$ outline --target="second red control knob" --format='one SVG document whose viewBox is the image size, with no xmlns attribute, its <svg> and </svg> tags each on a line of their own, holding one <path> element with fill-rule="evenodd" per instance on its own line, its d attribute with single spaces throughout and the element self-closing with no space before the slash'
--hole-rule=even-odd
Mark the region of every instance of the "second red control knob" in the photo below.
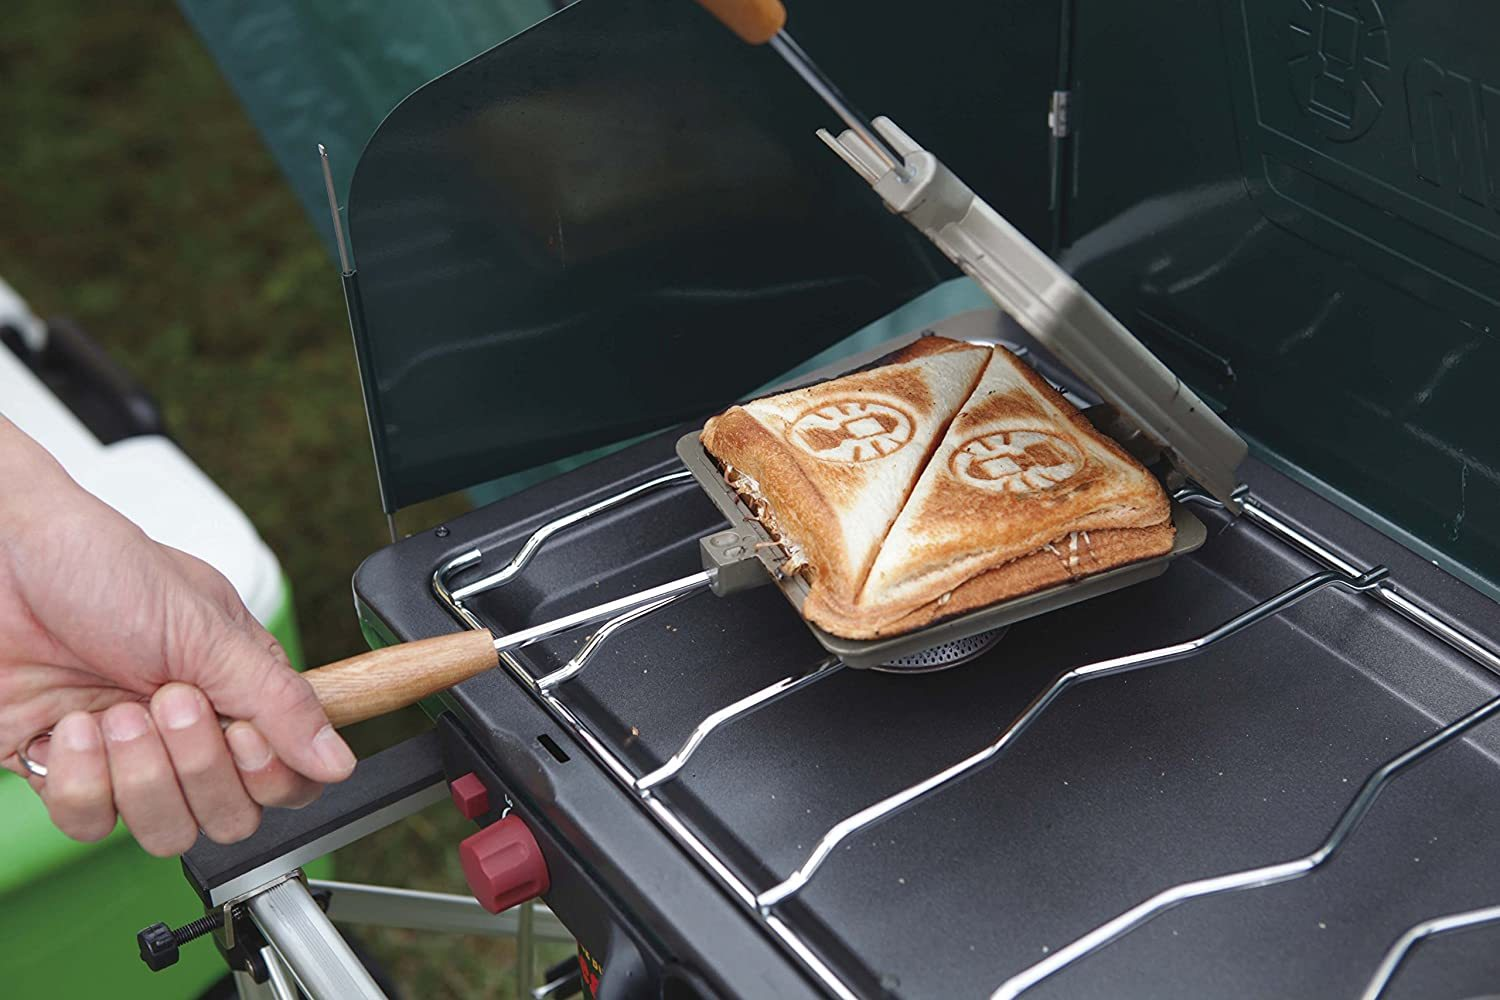
<svg viewBox="0 0 1500 1000">
<path fill-rule="evenodd" d="M 511 816 L 478 831 L 462 841 L 459 849 L 461 865 L 473 895 L 490 913 L 497 913 L 546 893 L 550 887 L 550 876 L 544 859 L 534 837 L 521 819 Z"/>
</svg>

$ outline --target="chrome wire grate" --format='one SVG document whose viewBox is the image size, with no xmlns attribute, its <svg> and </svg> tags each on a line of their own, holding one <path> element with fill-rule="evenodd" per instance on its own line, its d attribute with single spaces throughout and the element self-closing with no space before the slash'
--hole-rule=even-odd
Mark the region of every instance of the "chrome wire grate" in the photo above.
<svg viewBox="0 0 1500 1000">
<path fill-rule="evenodd" d="M 1428 758 L 1434 752 L 1500 713 L 1500 697 L 1491 700 L 1385 763 L 1368 777 L 1322 843 L 1311 852 L 1290 860 L 1171 886 L 1051 954 L 1047 958 L 1011 977 L 992 994 L 992 1000 L 1009 1000 L 1136 929 L 1174 906 L 1217 895 L 1268 887 L 1307 875 L 1330 861 L 1373 807 L 1376 799 L 1394 778 Z"/>
<path fill-rule="evenodd" d="M 1492 672 L 1500 676 L 1500 654 L 1394 589 L 1383 567 L 1358 568 L 1263 507 L 1241 489 L 1242 517 L 1279 544 L 1302 553 L 1324 568 L 1198 636 L 1174 644 L 1085 664 L 1060 673 L 991 743 L 931 776 L 849 815 L 829 828 L 800 866 L 779 883 L 756 892 L 653 791 L 678 778 L 690 757 L 714 734 L 782 698 L 790 697 L 839 672 L 844 665 L 832 658 L 781 679 L 704 717 L 679 749 L 650 774 L 635 774 L 557 694 L 578 676 L 617 630 L 652 614 L 683 595 L 631 610 L 603 624 L 565 666 L 538 679 L 507 653 L 500 654 L 504 667 L 637 799 L 675 841 L 788 948 L 788 952 L 836 996 L 852 999 L 856 994 L 777 910 L 804 889 L 839 845 L 1002 756 L 1056 700 L 1076 684 L 1189 659 L 1205 648 L 1280 613 L 1323 590 L 1338 588 L 1387 607 Z M 1330 860 L 1370 812 L 1382 790 L 1396 777 L 1426 760 L 1429 756 L 1500 713 L 1500 696 L 1488 701 L 1390 759 L 1368 776 L 1322 843 L 1295 859 L 1171 886 L 1011 976 L 995 990 L 993 997 L 1017 997 L 1052 975 L 1089 957 L 1172 907 L 1206 897 L 1261 888 L 1305 876 Z M 461 587 L 450 587 L 451 580 L 484 560 L 480 550 L 467 551 L 434 571 L 433 594 L 469 628 L 486 628 L 465 601 L 511 581 L 548 538 L 595 515 L 656 491 L 690 484 L 690 474 L 684 471 L 655 478 L 541 526 L 502 569 Z M 1413 927 L 1396 942 L 1365 991 L 1365 1000 L 1378 998 L 1411 947 L 1427 936 L 1500 920 L 1500 907 L 1437 918 Z M 1002 639 L 1003 629 L 910 656 L 891 665 L 904 670 L 939 669 L 982 654 Z M 1189 488 L 1175 495 L 1180 502 L 1223 507 L 1207 494 Z"/>
<path fill-rule="evenodd" d="M 1361 996 L 1361 1000 L 1379 1000 L 1414 947 L 1423 940 L 1442 934 L 1500 923 L 1500 905 L 1443 916 L 1422 922 L 1408 929 L 1390 948 Z"/>
</svg>

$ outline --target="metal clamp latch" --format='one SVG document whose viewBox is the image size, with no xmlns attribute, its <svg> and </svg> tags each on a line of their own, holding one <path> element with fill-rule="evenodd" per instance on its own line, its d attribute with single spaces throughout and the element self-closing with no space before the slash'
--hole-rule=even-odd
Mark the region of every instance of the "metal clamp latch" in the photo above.
<svg viewBox="0 0 1500 1000">
<path fill-rule="evenodd" d="M 699 540 L 703 568 L 713 573 L 711 588 L 716 596 L 726 596 L 733 593 L 758 587 L 770 582 L 769 570 L 762 562 L 757 551 L 758 539 L 748 530 L 727 529 Z"/>
</svg>

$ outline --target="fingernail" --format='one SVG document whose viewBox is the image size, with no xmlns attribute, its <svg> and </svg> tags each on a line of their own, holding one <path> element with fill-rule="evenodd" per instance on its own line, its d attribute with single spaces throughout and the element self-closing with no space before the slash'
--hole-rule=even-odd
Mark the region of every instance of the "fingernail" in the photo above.
<svg viewBox="0 0 1500 1000">
<path fill-rule="evenodd" d="M 342 774 L 350 773 L 355 766 L 356 760 L 352 752 L 331 725 L 327 725 L 319 731 L 314 741 L 314 747 L 321 760 L 329 769 Z"/>
<path fill-rule="evenodd" d="M 115 742 L 127 742 L 144 736 L 148 730 L 148 717 L 144 708 L 136 703 L 117 707 L 106 712 L 103 718 L 103 727 L 106 738 Z"/>
<path fill-rule="evenodd" d="M 100 745 L 98 728 L 87 715 L 78 714 L 64 717 L 54 730 L 53 737 L 61 745 L 74 752 L 88 752 L 97 749 Z"/>
<path fill-rule="evenodd" d="M 233 757 L 238 767 L 243 771 L 258 771 L 268 764 L 272 756 L 269 746 L 255 729 L 248 725 L 236 725 L 227 730 L 226 737 Z"/>
<path fill-rule="evenodd" d="M 172 686 L 163 691 L 156 702 L 156 708 L 163 726 L 172 730 L 180 730 L 188 728 L 197 723 L 202 715 L 202 699 L 196 690 L 186 686 Z"/>
</svg>

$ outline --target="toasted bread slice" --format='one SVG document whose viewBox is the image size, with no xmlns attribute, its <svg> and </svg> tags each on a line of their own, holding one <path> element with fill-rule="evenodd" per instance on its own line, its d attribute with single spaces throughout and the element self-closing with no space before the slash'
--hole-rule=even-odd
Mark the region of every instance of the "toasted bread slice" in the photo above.
<svg viewBox="0 0 1500 1000">
<path fill-rule="evenodd" d="M 849 638 L 872 638 L 900 633 L 941 618 L 1168 551 L 1173 539 L 1169 502 L 1159 482 L 1114 442 L 1093 428 L 1087 419 L 1033 370 L 1002 348 L 996 348 L 974 393 L 951 424 L 883 544 L 853 605 L 819 604 L 808 617 L 830 631 Z"/>
<path fill-rule="evenodd" d="M 708 422 L 701 437 L 706 450 L 722 464 L 730 481 L 747 497 L 769 529 L 804 558 L 811 586 L 807 605 L 814 609 L 826 601 L 841 607 L 851 606 L 884 538 L 901 509 L 937 442 L 974 388 L 988 360 L 990 350 L 939 337 L 924 337 L 888 359 L 889 363 L 837 379 L 736 406 Z"/>
</svg>

